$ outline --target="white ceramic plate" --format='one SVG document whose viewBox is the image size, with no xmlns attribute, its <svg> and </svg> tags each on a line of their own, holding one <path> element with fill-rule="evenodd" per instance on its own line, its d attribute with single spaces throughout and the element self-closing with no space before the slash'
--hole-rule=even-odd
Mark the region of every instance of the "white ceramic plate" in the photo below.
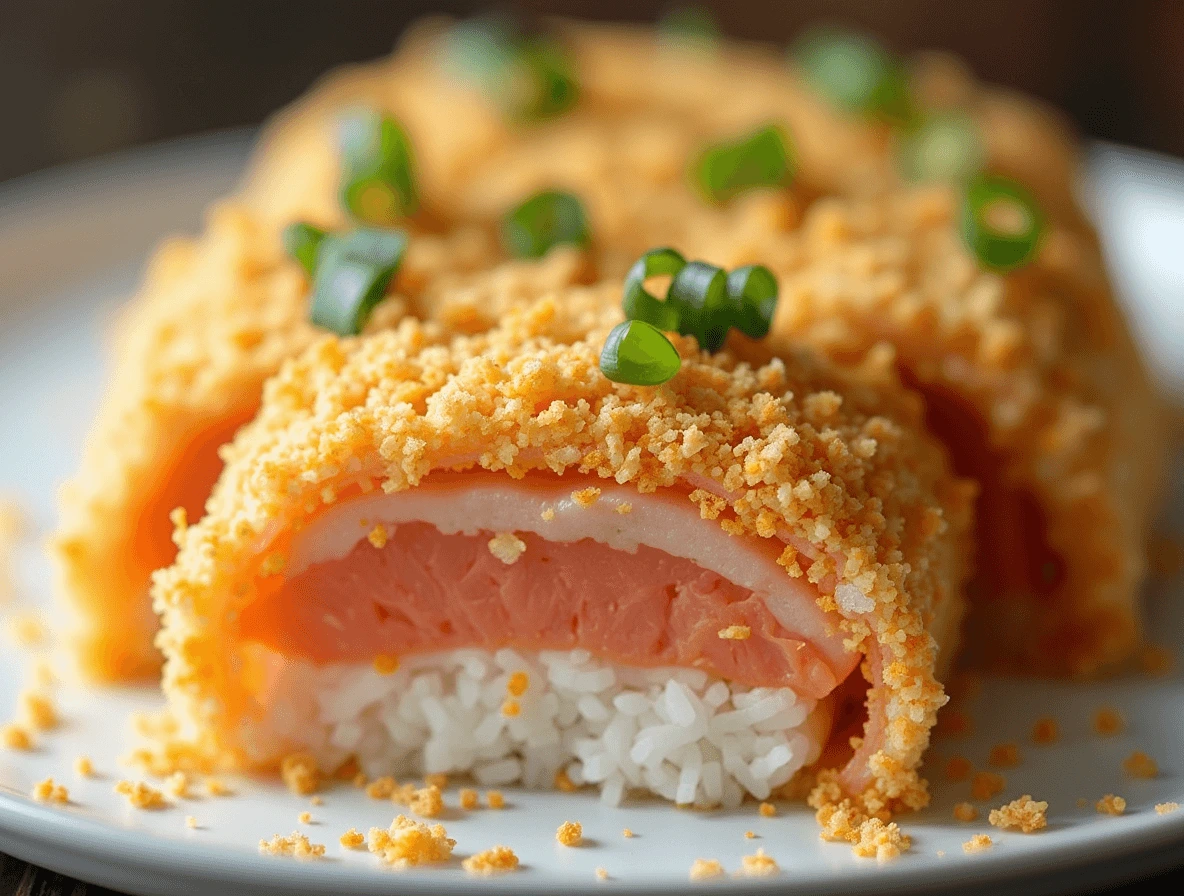
<svg viewBox="0 0 1184 896">
<path fill-rule="evenodd" d="M 133 775 L 119 760 L 133 744 L 127 714 L 159 703 L 151 690 L 60 691 L 65 725 L 29 754 L 0 751 L 0 850 L 77 877 L 140 894 L 210 892 L 359 894 L 413 892 L 434 894 L 490 887 L 524 893 L 597 891 L 671 893 L 686 890 L 688 869 L 696 857 L 716 858 L 735 872 L 743 855 L 763 847 L 784 869 L 776 879 L 717 881 L 715 889 L 793 893 L 908 892 L 954 887 L 1031 891 L 1104 881 L 1153 869 L 1184 858 L 1184 811 L 1158 816 L 1155 803 L 1184 800 L 1184 679 L 1129 679 L 1093 685 L 987 681 L 973 709 L 977 734 L 964 740 L 937 742 L 933 759 L 934 805 L 902 822 L 914 841 L 912 852 L 889 864 L 855 858 L 845 844 L 822 843 L 809 810 L 785 805 L 776 818 L 761 818 L 751 806 L 735 813 L 693 813 L 650 802 L 609 810 L 593 796 L 509 792 L 505 811 L 452 812 L 444 821 L 462 856 L 498 843 L 512 845 L 524 863 L 521 873 L 485 882 L 468 879 L 455 862 L 448 868 L 402 873 L 381 870 L 370 855 L 339 849 L 337 838 L 346 828 L 389 824 L 395 809 L 346 786 L 326 793 L 319 808 L 267 781 L 234 781 L 236 797 L 183 800 L 161 812 L 132 811 L 112 790 L 115 780 Z M 116 301 L 132 289 L 145 254 L 160 233 L 197 227 L 200 207 L 228 188 L 245 155 L 242 135 L 151 149 L 110 162 L 29 178 L 0 190 L 0 493 L 15 493 L 30 510 L 41 534 L 52 526 L 54 486 L 72 469 L 102 381 L 101 333 Z M 1094 153 L 1091 196 L 1139 331 L 1165 383 L 1184 389 L 1184 362 L 1172 351 L 1184 342 L 1184 236 L 1184 167 L 1112 148 Z M 981 768 L 993 743 L 1019 741 L 1024 764 L 1005 773 L 1008 787 L 991 806 L 1028 792 L 1051 803 L 1049 830 L 1033 835 L 998 832 L 981 820 L 963 825 L 952 820 L 951 806 L 969 796 L 969 784 L 943 782 L 938 760 L 960 752 Z M 258 839 L 299 828 L 328 847 L 326 860 L 311 862 L 263 857 L 256 850 Z M 0 719 L 8 718 L 27 674 L 28 654 L 5 643 L 0 648 Z M 34 544 L 18 557 L 24 601 L 49 606 L 50 572 Z M 1184 607 L 1152 594 L 1151 611 L 1158 640 L 1178 645 L 1184 632 Z M 49 809 L 27 798 L 33 783 L 51 775 L 70 787 L 70 806 Z M 1129 722 L 1123 735 L 1103 740 L 1091 731 L 1090 714 L 1101 705 L 1119 706 Z M 1120 762 L 1136 748 L 1158 759 L 1162 774 L 1151 782 L 1125 778 Z M 1034 746 L 1028 738 L 1034 720 L 1049 714 L 1061 721 L 1062 741 L 1054 746 Z M 554 829 L 567 818 L 581 821 L 589 844 L 572 850 L 555 844 Z M 1124 817 L 1099 816 L 1092 804 L 1107 792 L 1123 795 L 1129 806 Z M 997 844 L 986 852 L 966 856 L 960 845 L 973 834 L 987 831 Z M 70 771 L 75 755 L 91 755 L 101 776 L 83 781 Z M 310 808 L 315 824 L 297 825 L 297 814 Z M 199 829 L 186 829 L 187 814 L 198 818 Z"/>
</svg>

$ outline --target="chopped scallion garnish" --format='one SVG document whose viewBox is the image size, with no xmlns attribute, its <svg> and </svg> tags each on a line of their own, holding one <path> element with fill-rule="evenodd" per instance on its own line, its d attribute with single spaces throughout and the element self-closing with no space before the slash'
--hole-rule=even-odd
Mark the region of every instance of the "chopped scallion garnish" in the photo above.
<svg viewBox="0 0 1184 896">
<path fill-rule="evenodd" d="M 849 112 L 881 117 L 897 122 L 907 118 L 911 107 L 906 74 L 903 68 L 880 43 L 868 35 L 836 28 L 823 28 L 806 33 L 794 46 L 791 52 L 811 86 L 835 105 Z"/>
<path fill-rule="evenodd" d="M 311 322 L 342 336 L 355 335 L 361 331 L 374 308 L 381 300 L 402 259 L 408 241 L 404 232 L 363 227 L 343 234 L 330 234 L 323 239 L 316 259 L 311 310 Z"/>
<path fill-rule="evenodd" d="M 767 335 L 771 326 L 778 299 L 779 290 L 776 278 L 767 267 L 760 265 L 750 265 L 734 269 L 727 277 L 727 294 L 734 309 L 732 325 L 751 338 L 760 339 Z"/>
<path fill-rule="evenodd" d="M 679 318 L 676 310 L 669 304 L 654 297 L 645 289 L 645 280 L 652 277 L 677 274 L 687 263 L 682 255 L 672 248 L 659 248 L 647 252 L 635 263 L 626 276 L 623 294 L 623 307 L 626 315 L 629 319 L 644 321 L 662 330 L 678 330 Z"/>
<path fill-rule="evenodd" d="M 644 321 L 638 320 L 628 320 L 612 328 L 600 355 L 600 367 L 605 376 L 614 382 L 645 386 L 657 385 L 668 381 L 678 372 L 681 362 L 678 352 L 673 345 L 659 329 Z"/>
<path fill-rule="evenodd" d="M 666 301 L 678 315 L 678 331 L 684 335 L 694 335 L 702 348 L 710 352 L 718 351 L 723 345 L 732 322 L 727 293 L 727 276 L 722 268 L 700 261 L 691 261 L 684 265 L 672 279 Z"/>
<path fill-rule="evenodd" d="M 370 111 L 360 111 L 348 116 L 342 121 L 340 134 L 342 167 L 341 198 L 344 206 L 353 217 L 370 224 L 386 225 L 415 212 L 419 204 L 412 153 L 409 140 L 402 128 L 392 118 Z"/>
<path fill-rule="evenodd" d="M 479 84 L 514 118 L 525 120 L 547 119 L 563 113 L 575 103 L 578 97 L 578 87 L 571 61 L 562 47 L 554 40 L 544 35 L 527 33 L 511 18 L 503 15 L 489 15 L 459 23 L 449 33 L 446 45 L 447 61 L 454 72 Z"/>
<path fill-rule="evenodd" d="M 914 182 L 938 182 L 964 184 L 979 173 L 985 164 L 985 150 L 978 128 L 970 116 L 963 114 L 944 114 L 930 117 L 901 138 L 899 157 L 902 173 L 907 180 Z"/>
<path fill-rule="evenodd" d="M 962 211 L 962 231 L 967 244 L 985 267 L 1001 271 L 1011 270 L 1028 262 L 1035 254 L 1043 229 L 1043 217 L 1034 199 L 1024 188 L 1014 181 L 1003 177 L 983 175 L 973 180 L 967 189 Z"/>
<path fill-rule="evenodd" d="M 502 223 L 502 240 L 509 255 L 521 258 L 539 258 L 556 245 L 565 244 L 585 246 L 590 240 L 587 219 L 581 202 L 575 195 L 566 192 L 547 190 L 534 195 L 506 215 Z"/>
<path fill-rule="evenodd" d="M 788 183 L 792 175 L 791 162 L 786 140 L 778 126 L 768 125 L 736 141 L 720 143 L 708 149 L 699 159 L 694 168 L 694 178 L 699 188 L 709 200 L 723 202 L 748 189 L 759 187 L 776 187 Z"/>
<path fill-rule="evenodd" d="M 282 243 L 286 253 L 299 262 L 310 276 L 315 273 L 318 250 L 326 236 L 325 231 L 311 224 L 301 222 L 292 224 L 285 228 L 282 234 Z"/>
</svg>

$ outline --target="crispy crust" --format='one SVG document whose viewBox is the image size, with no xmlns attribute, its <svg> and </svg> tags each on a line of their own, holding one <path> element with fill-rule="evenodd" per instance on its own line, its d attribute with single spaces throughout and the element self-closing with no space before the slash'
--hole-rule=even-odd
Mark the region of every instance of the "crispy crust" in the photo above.
<svg viewBox="0 0 1184 896">
<path fill-rule="evenodd" d="M 113 340 L 114 372 L 88 439 L 80 470 L 61 492 L 61 524 L 53 542 L 61 590 L 75 609 L 74 647 L 84 675 L 102 681 L 156 676 L 161 659 L 152 642 L 157 625 L 146 595 L 150 571 L 171 561 L 168 542 L 170 510 L 185 502 L 189 518 L 199 518 L 205 495 L 185 501 L 182 490 L 193 476 L 206 475 L 209 488 L 219 468 L 212 455 L 257 410 L 265 380 L 322 334 L 307 321 L 308 281 L 298 266 L 283 254 L 277 233 L 240 203 L 224 203 L 213 211 L 200 241 L 173 240 L 157 250 L 142 290 L 124 310 Z M 578 253 L 556 254 L 539 264 L 508 263 L 477 279 L 471 272 L 494 264 L 493 249 L 482 232 L 461 228 L 447 235 L 418 234 L 412 241 L 392 292 L 367 325 L 372 330 L 389 326 L 408 312 L 432 306 L 443 322 L 432 338 L 442 339 L 446 329 L 484 326 L 474 311 L 495 288 L 504 301 L 518 300 L 581 279 L 584 268 Z"/>
<path fill-rule="evenodd" d="M 216 761 L 243 764 L 237 728 L 252 712 L 249 651 L 234 637 L 235 610 L 250 600 L 259 567 L 271 541 L 349 490 L 379 485 L 388 492 L 412 487 L 430 471 L 475 456 L 480 467 L 518 477 L 531 470 L 592 474 L 634 484 L 641 492 L 693 483 L 711 518 L 726 495 L 717 524 L 731 532 L 770 537 L 781 530 L 811 549 L 786 553 L 786 572 L 822 584 L 824 608 L 840 617 L 832 588 L 848 581 L 870 596 L 876 607 L 864 616 L 840 620 L 853 648 L 866 651 L 872 710 L 887 717 L 885 748 L 843 773 L 883 807 L 923 805 L 927 794 L 916 769 L 944 695 L 936 677 L 939 643 L 944 658 L 955 644 L 973 487 L 952 477 L 942 451 L 917 430 L 919 407 L 892 387 L 892 372 L 870 361 L 857 376 L 836 375 L 803 358 L 768 360 L 757 368 L 728 355 L 700 355 L 689 338 L 678 340 L 684 368 L 670 384 L 652 389 L 613 385 L 598 370 L 599 346 L 618 313 L 607 300 L 620 284 L 567 291 L 507 315 L 502 326 L 484 335 L 457 339 L 449 348 L 429 344 L 423 325 L 407 320 L 397 329 L 354 341 L 322 340 L 268 384 L 262 411 L 226 451 L 228 465 L 200 523 L 177 532 L 181 551 L 174 566 L 155 575 L 154 595 L 164 625 L 159 642 L 167 657 L 165 691 L 178 716 L 194 727 L 201 752 Z M 601 319 L 585 338 L 571 324 L 582 310 Z"/>
</svg>

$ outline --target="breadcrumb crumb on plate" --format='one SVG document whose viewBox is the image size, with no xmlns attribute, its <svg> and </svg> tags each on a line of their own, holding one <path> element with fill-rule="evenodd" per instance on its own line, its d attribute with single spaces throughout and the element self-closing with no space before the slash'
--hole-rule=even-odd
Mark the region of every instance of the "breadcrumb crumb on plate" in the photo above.
<svg viewBox="0 0 1184 896">
<path fill-rule="evenodd" d="M 755 854 L 743 856 L 741 860 L 741 868 L 738 874 L 742 876 L 755 877 L 763 877 L 776 875 L 780 873 L 780 867 L 776 861 L 765 853 L 763 849 L 758 848 Z"/>
<path fill-rule="evenodd" d="M 1166 802 L 1156 804 L 1154 808 L 1157 814 L 1162 815 L 1173 813 L 1180 809 L 1180 804 L 1177 802 Z"/>
<path fill-rule="evenodd" d="M 150 786 L 144 782 L 135 782 L 128 780 L 121 780 L 115 784 L 115 792 L 124 796 L 132 807 L 142 810 L 158 810 L 168 808 L 169 804 L 162 792 Z"/>
<path fill-rule="evenodd" d="M 1017 829 L 1027 834 L 1046 828 L 1048 803 L 1044 801 L 1035 801 L 1030 795 L 1026 794 L 1019 798 L 997 809 L 991 810 L 988 819 L 990 824 L 1001 829 Z"/>
<path fill-rule="evenodd" d="M 1145 779 L 1152 779 L 1157 777 L 1159 773 L 1158 762 L 1142 751 L 1135 750 L 1123 762 L 1123 769 L 1130 777 Z"/>
<path fill-rule="evenodd" d="M 8 723 L 0 727 L 0 745 L 10 750 L 23 751 L 29 751 L 33 749 L 33 739 L 28 729 L 22 725 L 15 723 Z"/>
<path fill-rule="evenodd" d="M 571 847 L 576 847 L 581 845 L 583 841 L 583 831 L 582 826 L 579 822 L 565 821 L 558 827 L 555 837 L 558 843 L 564 846 Z"/>
<path fill-rule="evenodd" d="M 519 866 L 519 859 L 512 849 L 503 845 L 498 845 L 473 855 L 463 860 L 462 865 L 465 871 L 471 874 L 487 876 L 512 872 L 517 870 Z"/>
<path fill-rule="evenodd" d="M 370 852 L 376 854 L 385 863 L 397 868 L 446 862 L 450 857 L 457 841 L 448 837 L 446 829 L 440 824 L 429 825 L 398 814 L 387 830 L 372 826 L 367 837 L 367 845 Z"/>
<path fill-rule="evenodd" d="M 1102 814 L 1114 816 L 1124 815 L 1126 808 L 1126 801 L 1123 797 L 1112 794 L 1107 794 L 1095 803 L 1095 809 L 1098 814 Z"/>
<path fill-rule="evenodd" d="M 46 802 L 64 804 L 69 803 L 69 795 L 68 790 L 65 786 L 58 784 L 51 777 L 38 782 L 32 790 L 31 794 L 34 799 L 40 802 Z"/>
<path fill-rule="evenodd" d="M 718 860 L 712 859 L 697 858 L 693 862 L 689 871 L 689 879 L 692 881 L 700 881 L 713 879 L 723 876 L 725 873 L 723 866 Z"/>
<path fill-rule="evenodd" d="M 992 847 L 993 842 L 988 834 L 977 834 L 961 845 L 965 853 L 974 853 L 983 851 Z"/>
<path fill-rule="evenodd" d="M 324 857 L 326 849 L 324 845 L 312 843 L 306 835 L 297 832 L 287 835 L 274 834 L 270 840 L 260 839 L 259 844 L 259 851 L 265 855 L 294 857 L 301 859 L 312 859 Z"/>
</svg>

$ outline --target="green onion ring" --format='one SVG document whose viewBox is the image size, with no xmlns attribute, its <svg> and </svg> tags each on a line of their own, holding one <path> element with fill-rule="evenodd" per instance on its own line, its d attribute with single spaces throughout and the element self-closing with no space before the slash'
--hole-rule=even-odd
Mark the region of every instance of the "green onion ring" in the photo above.
<svg viewBox="0 0 1184 896">
<path fill-rule="evenodd" d="M 984 267 L 999 271 L 1009 271 L 1025 264 L 1035 256 L 1045 222 L 1038 206 L 1029 192 L 1016 182 L 1004 177 L 984 175 L 977 178 L 968 186 L 962 207 L 962 234 L 967 244 Z"/>
<path fill-rule="evenodd" d="M 311 276 L 315 273 L 318 252 L 321 245 L 326 236 L 326 231 L 311 224 L 300 222 L 286 226 L 282 234 L 282 244 L 286 253 L 302 265 L 306 272 Z"/>
<path fill-rule="evenodd" d="M 733 309 L 733 325 L 748 337 L 755 339 L 765 338 L 770 330 L 778 299 L 779 290 L 776 278 L 767 267 L 760 265 L 750 265 L 735 269 L 727 275 L 727 293 Z"/>
<path fill-rule="evenodd" d="M 625 278 L 622 303 L 626 316 L 632 320 L 644 321 L 661 330 L 677 330 L 679 325 L 679 314 L 672 305 L 656 298 L 645 289 L 645 280 L 650 277 L 665 275 L 675 275 L 687 264 L 682 255 L 672 248 L 658 248 L 647 252 L 634 264 Z"/>
<path fill-rule="evenodd" d="M 347 233 L 329 235 L 322 241 L 314 277 L 311 310 L 311 322 L 342 336 L 358 335 L 361 331 L 374 308 L 381 300 L 402 259 L 407 242 L 406 233 L 365 227 Z"/>
<path fill-rule="evenodd" d="M 906 179 L 915 183 L 935 182 L 957 184 L 964 184 L 981 172 L 986 160 L 986 153 L 978 127 L 970 116 L 962 113 L 934 114 L 901 138 L 898 155 L 901 172 Z"/>
<path fill-rule="evenodd" d="M 342 172 L 341 200 L 344 207 L 354 218 L 371 224 L 386 225 L 414 213 L 419 207 L 412 150 L 407 135 L 394 119 L 368 110 L 362 110 L 347 116 L 341 121 L 340 136 Z"/>
<path fill-rule="evenodd" d="M 556 245 L 565 244 L 584 246 L 590 242 L 589 228 L 583 206 L 578 197 L 571 193 L 553 190 L 546 190 L 533 195 L 503 217 L 501 232 L 503 245 L 511 256 L 519 258 L 540 258 Z"/>
<path fill-rule="evenodd" d="M 677 350 L 661 330 L 642 320 L 627 320 L 613 328 L 608 335 L 600 356 L 600 367 L 605 376 L 614 382 L 642 386 L 658 385 L 671 379 L 680 370 L 681 360 Z"/>
<path fill-rule="evenodd" d="M 708 200 L 715 202 L 726 202 L 744 191 L 758 187 L 774 187 L 786 184 L 792 179 L 792 165 L 787 139 L 776 125 L 767 125 L 737 140 L 720 143 L 708 148 L 699 158 L 693 168 L 693 178 L 698 188 Z"/>
<path fill-rule="evenodd" d="M 723 346 L 732 322 L 727 291 L 727 277 L 722 268 L 700 261 L 692 261 L 685 264 L 674 276 L 668 292 L 666 304 L 673 307 L 678 316 L 678 333 L 696 336 L 701 348 L 709 352 L 716 352 Z"/>
</svg>

